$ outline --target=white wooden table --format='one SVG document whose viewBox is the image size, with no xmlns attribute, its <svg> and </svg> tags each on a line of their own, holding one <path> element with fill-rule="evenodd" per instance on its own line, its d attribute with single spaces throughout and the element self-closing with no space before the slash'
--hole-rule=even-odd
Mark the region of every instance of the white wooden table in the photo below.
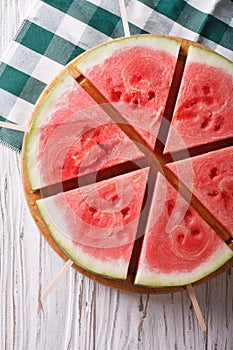
<svg viewBox="0 0 233 350">
<path fill-rule="evenodd" d="M 20 174 L 20 154 L 0 144 L 0 246 L 0 349 L 31 350 L 61 350 L 66 349 L 79 350 L 125 350 L 129 349 L 156 350 L 185 350 L 190 349 L 205 350 L 233 350 L 233 268 L 210 282 L 195 289 L 207 327 L 207 332 L 201 332 L 187 292 L 164 295 L 139 295 L 120 292 L 95 283 L 76 272 L 71 268 L 57 287 L 41 305 L 40 294 L 65 263 L 54 252 L 41 236 L 31 217 L 24 198 Z M 26 13 L 34 0 L 0 0 L 0 54 L 4 51 Z"/>
</svg>

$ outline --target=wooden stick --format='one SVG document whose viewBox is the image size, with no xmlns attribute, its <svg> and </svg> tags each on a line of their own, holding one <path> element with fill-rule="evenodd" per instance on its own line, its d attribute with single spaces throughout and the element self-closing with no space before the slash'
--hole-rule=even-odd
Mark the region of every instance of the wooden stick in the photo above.
<svg viewBox="0 0 233 350">
<path fill-rule="evenodd" d="M 49 295 L 59 282 L 68 270 L 72 265 L 73 263 L 71 259 L 67 260 L 65 264 L 59 272 L 54 278 L 47 288 L 46 289 L 42 294 L 41 299 L 42 300 L 46 299 L 48 295 Z"/>
<path fill-rule="evenodd" d="M 192 302 L 197 318 L 199 322 L 200 328 L 201 326 L 202 331 L 206 331 L 206 327 L 203 316 L 202 315 L 198 302 L 196 298 L 195 292 L 193 287 L 192 284 L 190 284 L 186 286 L 187 290 L 188 290 L 189 296 Z"/>
<path fill-rule="evenodd" d="M 130 33 L 128 21 L 127 16 L 125 4 L 124 0 L 119 0 L 119 4 L 120 8 L 122 21 L 125 35 L 125 37 L 130 37 Z"/>
<path fill-rule="evenodd" d="M 11 123 L 5 122 L 0 121 L 0 127 L 6 128 L 9 129 L 18 131 L 27 132 L 29 131 L 29 127 L 27 126 L 20 125 Z"/>
</svg>

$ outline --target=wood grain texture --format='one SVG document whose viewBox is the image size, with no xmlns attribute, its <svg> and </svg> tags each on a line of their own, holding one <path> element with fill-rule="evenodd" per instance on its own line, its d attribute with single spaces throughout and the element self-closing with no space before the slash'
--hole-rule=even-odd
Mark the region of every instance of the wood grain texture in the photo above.
<svg viewBox="0 0 233 350">
<path fill-rule="evenodd" d="M 40 234 L 31 217 L 24 198 L 21 182 L 20 155 L 3 145 L 0 145 L 0 162 L 1 166 L 0 189 L 0 289 L 0 349 L 15 350 L 69 350 L 172 350 L 233 350 L 233 268 L 225 273 L 208 283 L 195 288 L 198 300 L 207 325 L 207 333 L 201 332 L 187 292 L 163 295 L 144 295 L 119 292 L 92 281 L 71 269 L 42 306 L 38 297 L 63 265 L 63 260 L 53 251 Z M 24 0 L 0 0 L 0 34 L 0 53 L 5 50 L 9 41 L 14 35 L 22 17 L 34 1 Z"/>
</svg>

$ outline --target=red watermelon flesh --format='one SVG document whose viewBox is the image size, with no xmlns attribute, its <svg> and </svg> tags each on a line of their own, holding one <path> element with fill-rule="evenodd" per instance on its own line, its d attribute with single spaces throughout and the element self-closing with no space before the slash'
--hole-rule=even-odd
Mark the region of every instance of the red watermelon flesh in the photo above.
<svg viewBox="0 0 233 350">
<path fill-rule="evenodd" d="M 50 116 L 46 120 L 46 124 L 42 125 L 42 130 L 40 138 L 40 153 L 43 153 L 46 146 L 46 144 L 52 135 L 53 131 L 59 126 L 64 123 L 65 123 L 75 116 L 79 112 L 85 110 L 92 107 L 96 105 L 95 101 L 87 94 L 85 92 L 75 81 L 72 85 L 67 91 L 62 92 L 58 99 L 57 97 L 56 103 L 52 111 Z M 42 131 L 44 127 L 45 131 Z"/>
<path fill-rule="evenodd" d="M 159 174 L 156 185 L 151 210 L 149 216 L 136 276 L 135 283 L 138 284 L 154 286 L 167 286 L 191 283 L 218 268 L 220 261 L 229 259 L 231 251 L 212 229 L 206 223 L 177 193 L 175 189 Z"/>
<path fill-rule="evenodd" d="M 185 173 L 188 168 L 191 160 L 193 176 L 193 192 L 198 198 L 221 223 L 233 236 L 233 157 L 233 147 L 218 150 L 194 157 L 189 160 L 185 159 L 169 165 L 169 168 L 177 174 L 177 166 L 181 167 L 185 170 L 180 175 L 180 180 L 189 186 L 187 183 L 187 177 Z"/>
<path fill-rule="evenodd" d="M 62 248 L 69 253 L 74 260 L 89 270 L 106 275 L 110 274 L 120 278 L 126 278 L 127 270 L 133 247 L 146 186 L 148 170 L 146 169 L 119 176 L 113 179 L 109 179 L 101 182 L 43 199 L 36 201 L 39 209 L 56 240 L 61 243 Z"/>
<path fill-rule="evenodd" d="M 135 46 L 136 47 L 122 49 L 117 51 L 111 56 L 84 73 L 85 75 L 102 93 L 124 116 L 129 123 L 133 125 L 150 145 L 154 145 L 158 131 L 161 119 L 163 114 L 176 64 L 176 57 L 164 51 L 147 47 L 143 47 Z"/>
<path fill-rule="evenodd" d="M 186 64 L 178 97 L 171 125 L 173 127 L 170 131 L 168 141 L 166 147 L 166 151 L 176 151 L 183 148 L 176 136 L 174 129 L 176 130 L 185 143 L 187 148 L 204 144 L 214 141 L 221 140 L 233 136 L 233 125 L 232 121 L 233 109 L 233 103 L 232 99 L 233 93 L 233 72 L 232 65 L 222 57 L 203 49 L 191 46 L 189 50 Z"/>
<path fill-rule="evenodd" d="M 142 155 L 132 141 L 128 139 L 118 126 L 114 124 L 111 120 L 85 91 L 75 82 L 71 89 L 60 96 L 54 109 L 48 124 L 41 128 L 38 160 L 40 164 L 41 176 L 41 182 L 45 185 L 49 185 L 63 181 L 101 169 L 130 160 L 140 157 Z"/>
</svg>

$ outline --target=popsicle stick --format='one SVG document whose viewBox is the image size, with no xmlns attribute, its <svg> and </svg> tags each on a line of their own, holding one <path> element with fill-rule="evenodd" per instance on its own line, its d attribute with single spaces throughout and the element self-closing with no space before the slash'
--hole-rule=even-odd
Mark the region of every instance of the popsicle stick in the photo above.
<svg viewBox="0 0 233 350">
<path fill-rule="evenodd" d="M 41 299 L 42 300 L 46 299 L 47 297 L 53 290 L 54 289 L 65 274 L 72 265 L 73 263 L 73 261 L 69 259 L 70 260 L 67 260 L 65 264 L 59 272 L 54 278 L 47 288 L 46 289 L 42 294 Z"/>
<path fill-rule="evenodd" d="M 125 4 L 124 0 L 119 0 L 119 3 L 121 15 L 123 26 L 125 37 L 129 37 L 130 36 L 130 32 L 129 27 L 127 16 Z"/>
<path fill-rule="evenodd" d="M 27 132 L 29 131 L 29 127 L 27 126 L 20 125 L 11 123 L 5 122 L 0 121 L 0 127 L 3 127 L 4 128 L 18 131 Z"/>
<path fill-rule="evenodd" d="M 186 286 L 186 287 L 188 291 L 189 296 L 192 302 L 196 315 L 199 322 L 200 327 L 202 331 L 206 331 L 206 327 L 203 316 L 202 315 L 198 302 L 196 298 L 195 292 L 193 286 L 190 284 Z"/>
</svg>

